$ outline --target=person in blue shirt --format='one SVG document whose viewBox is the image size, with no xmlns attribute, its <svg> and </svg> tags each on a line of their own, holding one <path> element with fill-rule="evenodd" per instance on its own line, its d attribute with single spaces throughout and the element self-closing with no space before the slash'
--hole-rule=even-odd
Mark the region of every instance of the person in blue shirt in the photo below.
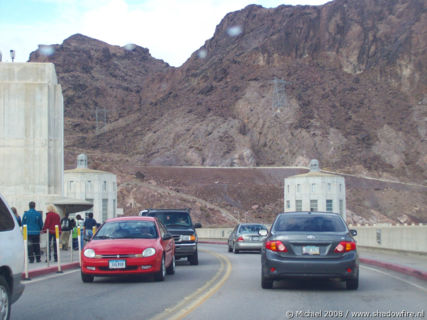
<svg viewBox="0 0 427 320">
<path fill-rule="evenodd" d="M 92 232 L 94 225 L 95 227 L 97 226 L 97 222 L 96 221 L 93 217 L 93 213 L 91 212 L 90 212 L 84 222 L 85 238 L 85 240 L 89 241 L 92 238 L 93 234 L 93 230 Z"/>
<path fill-rule="evenodd" d="M 28 241 L 28 248 L 29 262 L 34 264 L 34 260 L 41 263 L 40 252 L 40 232 L 43 226 L 42 216 L 41 213 L 35 210 L 36 203 L 32 201 L 29 204 L 29 210 L 24 212 L 22 220 L 22 225 L 27 225 Z"/>
</svg>

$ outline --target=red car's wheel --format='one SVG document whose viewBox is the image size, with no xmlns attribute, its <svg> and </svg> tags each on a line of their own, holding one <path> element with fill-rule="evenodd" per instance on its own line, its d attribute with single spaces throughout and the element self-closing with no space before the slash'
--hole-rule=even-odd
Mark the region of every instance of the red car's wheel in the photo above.
<svg viewBox="0 0 427 320">
<path fill-rule="evenodd" d="M 162 256 L 162 258 L 160 270 L 156 273 L 154 277 L 156 281 L 164 281 L 166 275 L 166 271 L 165 262 L 164 256 Z"/>
</svg>

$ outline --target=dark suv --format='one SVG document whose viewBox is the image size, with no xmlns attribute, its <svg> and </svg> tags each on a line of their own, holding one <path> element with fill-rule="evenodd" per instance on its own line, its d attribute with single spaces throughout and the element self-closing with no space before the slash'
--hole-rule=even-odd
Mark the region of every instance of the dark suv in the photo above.
<svg viewBox="0 0 427 320">
<path fill-rule="evenodd" d="M 193 225 L 190 214 L 190 209 L 148 209 L 140 212 L 139 216 L 148 216 L 155 217 L 161 221 L 166 227 L 169 233 L 171 233 L 175 241 L 175 258 L 178 259 L 187 257 L 188 261 L 193 265 L 198 265 L 198 248 L 197 250 L 198 237 L 195 228 L 201 228 L 201 224 L 197 223 Z"/>
</svg>

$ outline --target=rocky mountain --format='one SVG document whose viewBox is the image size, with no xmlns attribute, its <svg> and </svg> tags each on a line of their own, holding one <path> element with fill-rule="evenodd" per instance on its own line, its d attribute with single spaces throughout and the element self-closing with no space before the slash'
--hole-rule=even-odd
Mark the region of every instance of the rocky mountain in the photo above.
<svg viewBox="0 0 427 320">
<path fill-rule="evenodd" d="M 42 47 L 30 55 L 30 62 L 47 61 L 54 63 L 64 93 L 66 164 L 73 166 L 76 153 L 85 152 L 97 159 L 96 165 L 105 167 L 106 159 L 113 164 L 108 168 L 114 172 L 125 162 L 132 169 L 144 166 L 307 166 L 311 158 L 319 159 L 322 167 L 333 171 L 425 185 L 427 174 L 426 118 L 427 114 L 426 43 L 427 17 L 426 2 L 422 0 L 336 0 L 321 6 L 280 6 L 271 10 L 253 5 L 226 15 L 217 27 L 214 35 L 179 68 L 174 68 L 150 55 L 148 50 L 137 46 L 116 47 L 78 34 L 67 39 L 60 45 L 53 45 L 54 54 L 44 56 Z M 427 214 L 425 200 L 421 200 L 405 203 L 410 217 L 408 221 L 421 221 Z M 401 208 L 378 205 L 375 210 L 395 221 L 402 214 Z M 368 204 L 359 206 L 361 191 L 348 202 L 357 215 L 366 216 L 362 211 L 370 208 Z M 280 203 L 272 206 L 280 212 Z"/>
</svg>

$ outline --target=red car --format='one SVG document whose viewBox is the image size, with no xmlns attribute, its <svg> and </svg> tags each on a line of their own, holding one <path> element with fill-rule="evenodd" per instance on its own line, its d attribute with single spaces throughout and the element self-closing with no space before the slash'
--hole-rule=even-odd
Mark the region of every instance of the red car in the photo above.
<svg viewBox="0 0 427 320">
<path fill-rule="evenodd" d="M 153 274 L 156 281 L 163 281 L 166 274 L 174 274 L 175 270 L 175 245 L 173 237 L 157 219 L 150 217 L 127 216 L 129 217 L 114 218 L 107 220 L 100 228 L 89 243 L 85 246 L 81 256 L 82 263 L 81 270 L 81 277 L 83 282 L 92 282 L 95 276 L 113 276 L 122 275 Z"/>
</svg>

